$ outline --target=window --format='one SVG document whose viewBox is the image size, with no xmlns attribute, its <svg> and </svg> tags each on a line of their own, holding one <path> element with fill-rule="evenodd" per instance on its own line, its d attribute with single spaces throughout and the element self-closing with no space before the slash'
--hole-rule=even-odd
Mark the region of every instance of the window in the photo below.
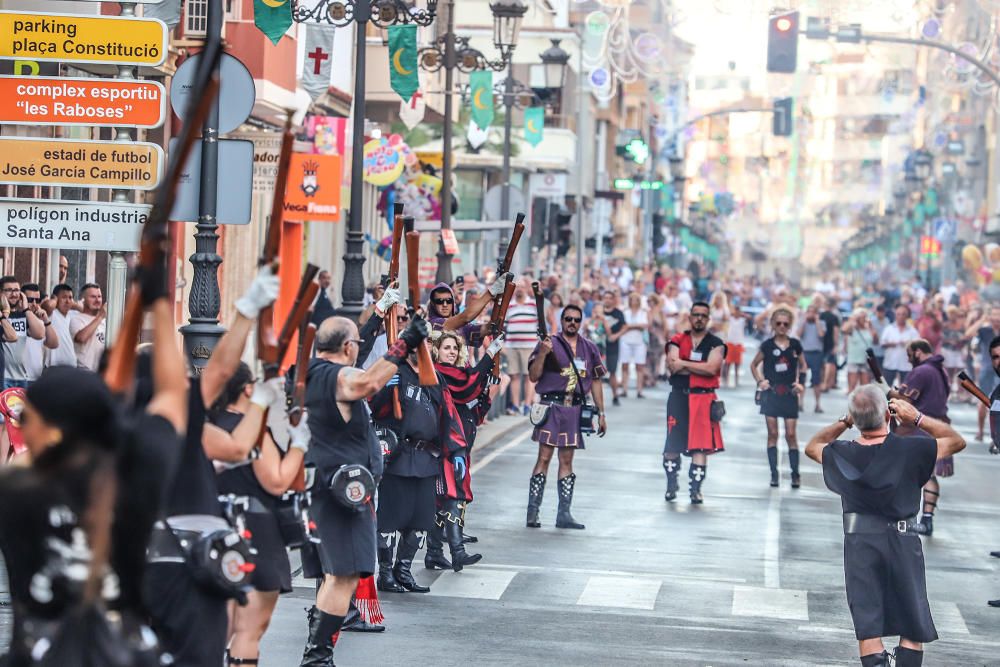
<svg viewBox="0 0 1000 667">
<path fill-rule="evenodd" d="M 185 0 L 184 7 L 184 37 L 205 37 L 207 26 L 208 0 Z"/>
</svg>

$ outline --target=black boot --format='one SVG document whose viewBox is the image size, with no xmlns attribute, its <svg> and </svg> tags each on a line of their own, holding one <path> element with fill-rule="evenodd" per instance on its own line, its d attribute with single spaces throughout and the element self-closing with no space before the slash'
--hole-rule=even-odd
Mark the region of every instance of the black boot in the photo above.
<svg viewBox="0 0 1000 667">
<path fill-rule="evenodd" d="M 526 527 L 536 528 L 540 528 L 539 512 L 543 497 L 546 481 L 546 475 L 543 473 L 537 473 L 530 478 L 529 483 L 529 491 L 526 524 Z"/>
<path fill-rule="evenodd" d="M 408 530 L 403 532 L 397 552 L 397 558 L 392 574 L 399 585 L 409 592 L 425 593 L 429 592 L 430 588 L 418 584 L 413 577 L 411 571 L 412 560 L 417 552 L 423 545 L 423 532 Z"/>
<path fill-rule="evenodd" d="M 922 667 L 923 651 L 911 649 L 901 646 L 897 646 L 894 651 L 894 655 L 896 667 Z"/>
<path fill-rule="evenodd" d="M 923 492 L 924 511 L 920 521 L 913 526 L 913 532 L 930 537 L 933 533 L 933 519 L 937 504 L 939 493 L 925 488 Z M 930 507 L 929 511 L 926 507 Z"/>
<path fill-rule="evenodd" d="M 663 458 L 663 467 L 665 471 L 667 480 L 667 485 L 666 492 L 664 497 L 665 501 L 672 501 L 676 499 L 677 493 L 679 488 L 678 479 L 678 472 L 680 468 L 680 461 L 675 458 Z"/>
<path fill-rule="evenodd" d="M 769 446 L 767 449 L 767 454 L 770 470 L 770 487 L 779 487 L 778 455 L 778 451 L 776 446 Z"/>
<path fill-rule="evenodd" d="M 392 565 L 394 548 L 396 533 L 380 533 L 379 537 L 380 541 L 377 552 L 379 568 L 379 573 L 376 582 L 377 591 L 401 593 L 406 591 L 394 577 Z"/>
<path fill-rule="evenodd" d="M 572 502 L 576 478 L 575 473 L 571 473 L 565 477 L 558 479 L 558 492 L 559 494 L 556 527 L 582 530 L 586 526 L 575 521 L 570 511 Z"/>
<path fill-rule="evenodd" d="M 862 667 L 889 667 L 890 663 L 889 661 L 890 657 L 886 651 L 882 651 L 881 653 L 862 656 L 860 659 Z"/>
<path fill-rule="evenodd" d="M 443 531 L 444 527 L 439 516 L 436 525 L 427 535 L 427 547 L 425 557 L 425 568 L 433 570 L 446 570 L 451 569 L 452 565 L 447 559 L 444 554 L 443 547 Z"/>
<path fill-rule="evenodd" d="M 335 667 L 333 661 L 333 654 L 335 642 L 334 636 L 338 633 L 344 621 L 344 617 L 325 613 L 313 606 L 308 612 L 309 632 L 300 667 Z"/>
<path fill-rule="evenodd" d="M 689 468 L 689 489 L 691 504 L 703 504 L 704 500 L 701 491 L 701 486 L 707 474 L 707 467 L 704 465 L 700 465 L 692 463 Z"/>
<path fill-rule="evenodd" d="M 468 554 L 463 543 L 461 531 L 463 522 L 464 506 L 455 501 L 450 501 L 439 513 L 439 517 L 444 526 L 444 534 L 450 547 L 452 568 L 455 572 L 459 572 L 465 567 L 479 562 L 482 558 L 482 554 Z"/>
<path fill-rule="evenodd" d="M 351 632 L 374 633 L 384 632 L 386 628 L 384 625 L 367 621 L 361 614 L 356 602 L 356 598 L 352 595 L 350 602 L 348 611 L 343 623 L 341 630 L 343 632 Z"/>
<path fill-rule="evenodd" d="M 788 452 L 789 462 L 791 470 L 791 487 L 794 489 L 800 488 L 801 484 L 801 479 L 799 471 L 799 463 L 800 453 L 797 448 L 790 448 Z"/>
</svg>

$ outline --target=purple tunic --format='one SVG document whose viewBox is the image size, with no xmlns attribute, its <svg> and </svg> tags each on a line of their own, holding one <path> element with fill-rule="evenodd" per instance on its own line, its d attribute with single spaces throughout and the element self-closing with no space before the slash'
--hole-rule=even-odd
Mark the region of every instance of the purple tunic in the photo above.
<svg viewBox="0 0 1000 667">
<path fill-rule="evenodd" d="M 605 376 L 606 370 L 602 363 L 600 353 L 595 344 L 583 337 L 577 337 L 575 358 L 571 358 L 569 352 L 572 347 L 560 333 L 552 337 L 553 349 L 546 358 L 543 373 L 535 388 L 538 395 L 560 392 L 567 394 L 570 398 L 581 393 L 585 396 L 589 395 L 593 382 Z M 580 427 L 581 405 L 564 405 L 547 401 L 542 402 L 551 404 L 546 421 L 534 429 L 532 439 L 542 444 L 558 447 L 570 447 L 585 448 Z M 529 360 L 529 365 L 537 357 L 539 350 L 537 345 Z M 573 370 L 575 364 L 578 371 Z"/>
</svg>

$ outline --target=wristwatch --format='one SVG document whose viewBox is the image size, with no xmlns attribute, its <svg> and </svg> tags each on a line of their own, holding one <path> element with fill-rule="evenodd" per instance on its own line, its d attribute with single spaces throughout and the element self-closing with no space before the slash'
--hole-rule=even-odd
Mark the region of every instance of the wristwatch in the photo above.
<svg viewBox="0 0 1000 667">
<path fill-rule="evenodd" d="M 847 414 L 846 414 L 842 416 L 836 421 L 842 422 L 847 428 L 851 428 L 850 419 L 849 415 Z"/>
</svg>

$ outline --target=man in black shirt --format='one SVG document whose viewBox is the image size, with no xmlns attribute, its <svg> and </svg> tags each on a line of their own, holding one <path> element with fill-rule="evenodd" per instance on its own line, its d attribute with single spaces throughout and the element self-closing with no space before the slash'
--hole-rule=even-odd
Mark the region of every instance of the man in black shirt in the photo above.
<svg viewBox="0 0 1000 667">
<path fill-rule="evenodd" d="M 313 305 L 313 312 L 311 321 L 319 327 L 326 319 L 335 315 L 336 313 L 328 293 L 332 280 L 329 271 L 324 270 L 319 272 L 318 277 L 318 281 L 320 289 Z"/>
<path fill-rule="evenodd" d="M 816 296 L 820 307 L 824 307 L 819 316 L 826 325 L 823 337 L 823 361 L 824 365 L 823 382 L 823 392 L 836 386 L 837 376 L 837 363 L 836 350 L 839 340 L 841 322 L 839 317 L 834 310 L 834 301 L 832 297 Z"/>
<path fill-rule="evenodd" d="M 412 349 L 423 343 L 429 331 L 426 321 L 416 316 L 382 359 L 364 371 L 356 368 L 361 342 L 356 324 L 342 316 L 325 320 L 316 334 L 316 358 L 311 361 L 307 379 L 306 401 L 312 437 L 307 461 L 315 465 L 317 473 L 312 516 L 321 540 L 319 553 L 324 579 L 317 593 L 316 606 L 309 614 L 309 634 L 301 663 L 301 667 L 327 667 L 333 664 L 333 636 L 340 630 L 359 579 L 374 574 L 376 544 L 374 510 L 369 504 L 360 512 L 341 505 L 328 491 L 332 477 L 344 465 L 361 464 L 377 479 L 383 474 L 382 451 L 371 421 L 366 399 L 374 395 L 393 377 Z"/>
<path fill-rule="evenodd" d="M 626 332 L 625 327 L 626 323 L 624 314 L 618 307 L 618 297 L 615 291 L 615 287 L 603 293 L 603 302 L 605 319 L 608 324 L 606 347 L 606 365 L 613 396 L 612 404 L 616 406 L 620 405 L 619 396 L 619 384 L 617 376 L 617 370 L 619 358 L 619 340 Z"/>
<path fill-rule="evenodd" d="M 927 600 L 923 555 L 919 537 L 913 529 L 913 513 L 920 500 L 921 489 L 933 473 L 935 462 L 965 449 L 965 440 L 947 424 L 921 414 L 914 406 L 900 399 L 886 400 L 883 390 L 875 385 L 863 385 L 849 395 L 849 414 L 818 432 L 807 445 L 806 455 L 823 465 L 825 483 L 842 501 L 845 538 L 844 561 L 847 595 L 863 667 L 889 666 L 889 654 L 884 650 L 883 636 L 900 636 L 900 644 L 895 650 L 896 667 L 920 666 L 923 654 L 922 644 L 938 639 Z M 853 441 L 837 440 L 847 429 L 856 426 L 861 436 Z M 894 415 L 901 427 L 891 434 L 889 424 Z"/>
</svg>

